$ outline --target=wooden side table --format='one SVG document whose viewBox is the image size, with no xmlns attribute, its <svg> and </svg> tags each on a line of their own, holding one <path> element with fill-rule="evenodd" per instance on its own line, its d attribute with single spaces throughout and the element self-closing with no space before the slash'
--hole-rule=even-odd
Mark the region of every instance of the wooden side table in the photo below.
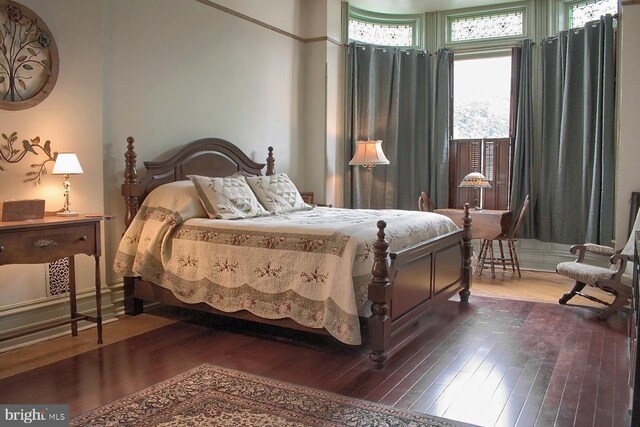
<svg viewBox="0 0 640 427">
<path fill-rule="evenodd" d="M 70 274 L 69 280 L 70 308 L 71 314 L 69 319 L 59 320 L 29 328 L 25 328 L 10 335 L 1 337 L 0 341 L 11 339 L 70 323 L 73 336 L 77 336 L 77 321 L 84 320 L 97 324 L 97 344 L 102 344 L 101 288 L 100 267 L 101 246 L 100 233 L 101 221 L 112 217 L 100 215 L 81 215 L 73 217 L 64 217 L 48 214 L 43 219 L 27 221 L 0 222 L 0 265 L 13 264 L 34 264 L 51 262 L 61 258 L 69 258 Z M 96 316 L 77 313 L 76 288 L 74 258 L 77 253 L 95 257 L 95 284 Z"/>
<path fill-rule="evenodd" d="M 300 194 L 304 202 L 308 204 L 313 205 L 314 203 L 314 192 L 300 192 Z"/>
<path fill-rule="evenodd" d="M 334 207 L 330 204 L 316 204 L 314 198 L 314 192 L 300 192 L 300 194 L 304 202 L 310 205 L 314 205 L 320 207 Z"/>
<path fill-rule="evenodd" d="M 472 221 L 472 234 L 474 239 L 492 240 L 503 234 L 507 234 L 511 225 L 512 212 L 508 210 L 478 210 L 470 209 L 469 211 Z M 457 226 L 462 227 L 462 218 L 464 215 L 464 210 L 460 209 L 437 209 L 433 212 L 449 217 Z"/>
</svg>

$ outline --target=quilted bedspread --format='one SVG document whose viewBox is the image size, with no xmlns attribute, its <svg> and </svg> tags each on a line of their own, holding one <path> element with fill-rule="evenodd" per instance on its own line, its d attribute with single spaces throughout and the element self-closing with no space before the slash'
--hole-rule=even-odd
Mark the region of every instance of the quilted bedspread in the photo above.
<svg viewBox="0 0 640 427">
<path fill-rule="evenodd" d="M 147 197 L 121 241 L 114 263 L 114 271 L 125 276 L 137 276 L 169 289 L 183 302 L 192 303 L 204 302 L 221 311 L 230 312 L 245 310 L 264 318 L 290 318 L 302 325 L 313 328 L 324 328 L 337 339 L 347 344 L 361 344 L 359 315 L 368 315 L 367 286 L 370 281 L 373 256 L 372 246 L 376 239 L 376 222 L 381 219 L 387 222 L 386 235 L 390 242 L 390 251 L 395 251 L 458 229 L 452 221 L 441 215 L 416 211 L 319 208 L 286 214 L 239 220 L 208 219 L 200 204 L 195 189 L 188 180 L 160 186 Z"/>
</svg>

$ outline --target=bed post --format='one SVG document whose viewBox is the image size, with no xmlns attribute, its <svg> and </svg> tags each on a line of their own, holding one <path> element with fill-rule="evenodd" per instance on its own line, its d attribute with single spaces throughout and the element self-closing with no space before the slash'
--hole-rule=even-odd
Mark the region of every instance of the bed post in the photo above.
<svg viewBox="0 0 640 427">
<path fill-rule="evenodd" d="M 468 302 L 470 294 L 470 289 L 472 282 L 472 275 L 473 273 L 471 265 L 471 259 L 473 251 L 471 227 L 471 222 L 472 222 L 469 211 L 469 204 L 465 203 L 464 207 L 463 228 L 463 270 L 462 279 L 463 289 L 459 292 L 460 298 L 462 302 Z"/>
<path fill-rule="evenodd" d="M 137 212 L 139 200 L 137 186 L 137 174 L 136 161 L 137 155 L 134 150 L 134 145 L 135 139 L 131 136 L 127 138 L 127 150 L 124 156 L 125 160 L 124 182 L 121 188 L 121 192 L 125 200 L 125 215 L 124 219 L 125 227 L 128 228 Z M 134 297 L 135 277 L 123 277 L 124 287 L 124 304 L 125 314 L 132 315 L 136 315 L 142 313 L 143 309 L 143 301 Z"/>
<path fill-rule="evenodd" d="M 135 277 L 123 277 L 124 291 L 124 308 L 125 314 L 130 315 L 137 315 L 143 313 L 143 300 L 135 297 Z"/>
<path fill-rule="evenodd" d="M 368 297 L 372 303 L 372 313 L 368 320 L 368 326 L 371 350 L 370 359 L 373 363 L 375 368 L 383 368 L 387 355 L 387 350 L 390 343 L 391 333 L 391 319 L 389 315 L 391 300 L 391 285 L 389 282 L 389 261 L 388 250 L 389 244 L 385 237 L 385 232 L 386 222 L 381 220 L 377 222 L 378 232 L 377 239 L 373 246 L 374 260 L 372 271 L 373 279 L 368 288 Z"/>
<path fill-rule="evenodd" d="M 269 145 L 268 150 L 268 156 L 266 160 L 267 162 L 267 166 L 266 175 L 272 175 L 275 173 L 275 169 L 274 165 L 275 163 L 275 159 L 273 155 L 273 147 Z"/>
<path fill-rule="evenodd" d="M 132 189 L 137 183 L 137 176 L 136 161 L 137 155 L 134 150 L 134 138 L 130 136 L 127 139 L 127 150 L 125 154 L 125 160 L 124 183 L 121 190 L 125 200 L 125 206 L 126 210 L 124 219 L 125 225 L 128 228 L 134 217 L 138 209 L 138 196 Z"/>
</svg>

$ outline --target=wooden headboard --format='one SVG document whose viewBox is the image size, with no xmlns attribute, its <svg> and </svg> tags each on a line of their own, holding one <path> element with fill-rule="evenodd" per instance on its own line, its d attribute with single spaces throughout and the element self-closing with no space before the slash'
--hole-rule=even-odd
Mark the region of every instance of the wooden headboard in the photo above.
<svg viewBox="0 0 640 427">
<path fill-rule="evenodd" d="M 130 136 L 127 140 L 127 150 L 125 154 L 125 162 L 124 181 L 122 185 L 121 192 L 125 200 L 126 211 L 125 216 L 125 224 L 127 228 L 136 214 L 140 204 L 153 189 L 163 184 L 176 181 L 187 180 L 187 175 L 198 175 L 214 177 L 222 177 L 231 175 L 236 172 L 241 171 L 250 175 L 261 175 L 265 164 L 254 162 L 240 149 L 229 141 L 217 138 L 205 138 L 190 143 L 181 148 L 174 156 L 162 161 L 144 161 L 146 173 L 143 178 L 138 181 L 138 172 L 136 166 L 137 155 L 134 149 L 134 138 Z M 266 176 L 275 173 L 274 166 L 273 147 L 268 147 L 268 156 L 266 160 Z"/>
</svg>

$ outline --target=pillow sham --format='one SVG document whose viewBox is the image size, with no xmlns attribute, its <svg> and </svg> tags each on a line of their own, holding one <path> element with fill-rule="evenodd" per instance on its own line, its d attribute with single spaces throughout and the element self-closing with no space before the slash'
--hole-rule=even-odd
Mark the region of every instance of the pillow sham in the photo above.
<svg viewBox="0 0 640 427">
<path fill-rule="evenodd" d="M 270 212 L 274 214 L 278 214 L 296 211 L 312 209 L 314 207 L 305 203 L 297 189 L 288 176 L 284 173 L 276 173 L 276 174 L 265 176 L 247 176 L 246 180 L 262 205 Z"/>
<path fill-rule="evenodd" d="M 210 218 L 223 219 L 238 219 L 249 218 L 258 216 L 269 215 L 269 212 L 259 203 L 247 182 L 243 174 L 237 173 L 228 177 L 209 177 L 194 175 L 187 176 L 193 183 L 196 188 L 200 201 Z"/>
</svg>

